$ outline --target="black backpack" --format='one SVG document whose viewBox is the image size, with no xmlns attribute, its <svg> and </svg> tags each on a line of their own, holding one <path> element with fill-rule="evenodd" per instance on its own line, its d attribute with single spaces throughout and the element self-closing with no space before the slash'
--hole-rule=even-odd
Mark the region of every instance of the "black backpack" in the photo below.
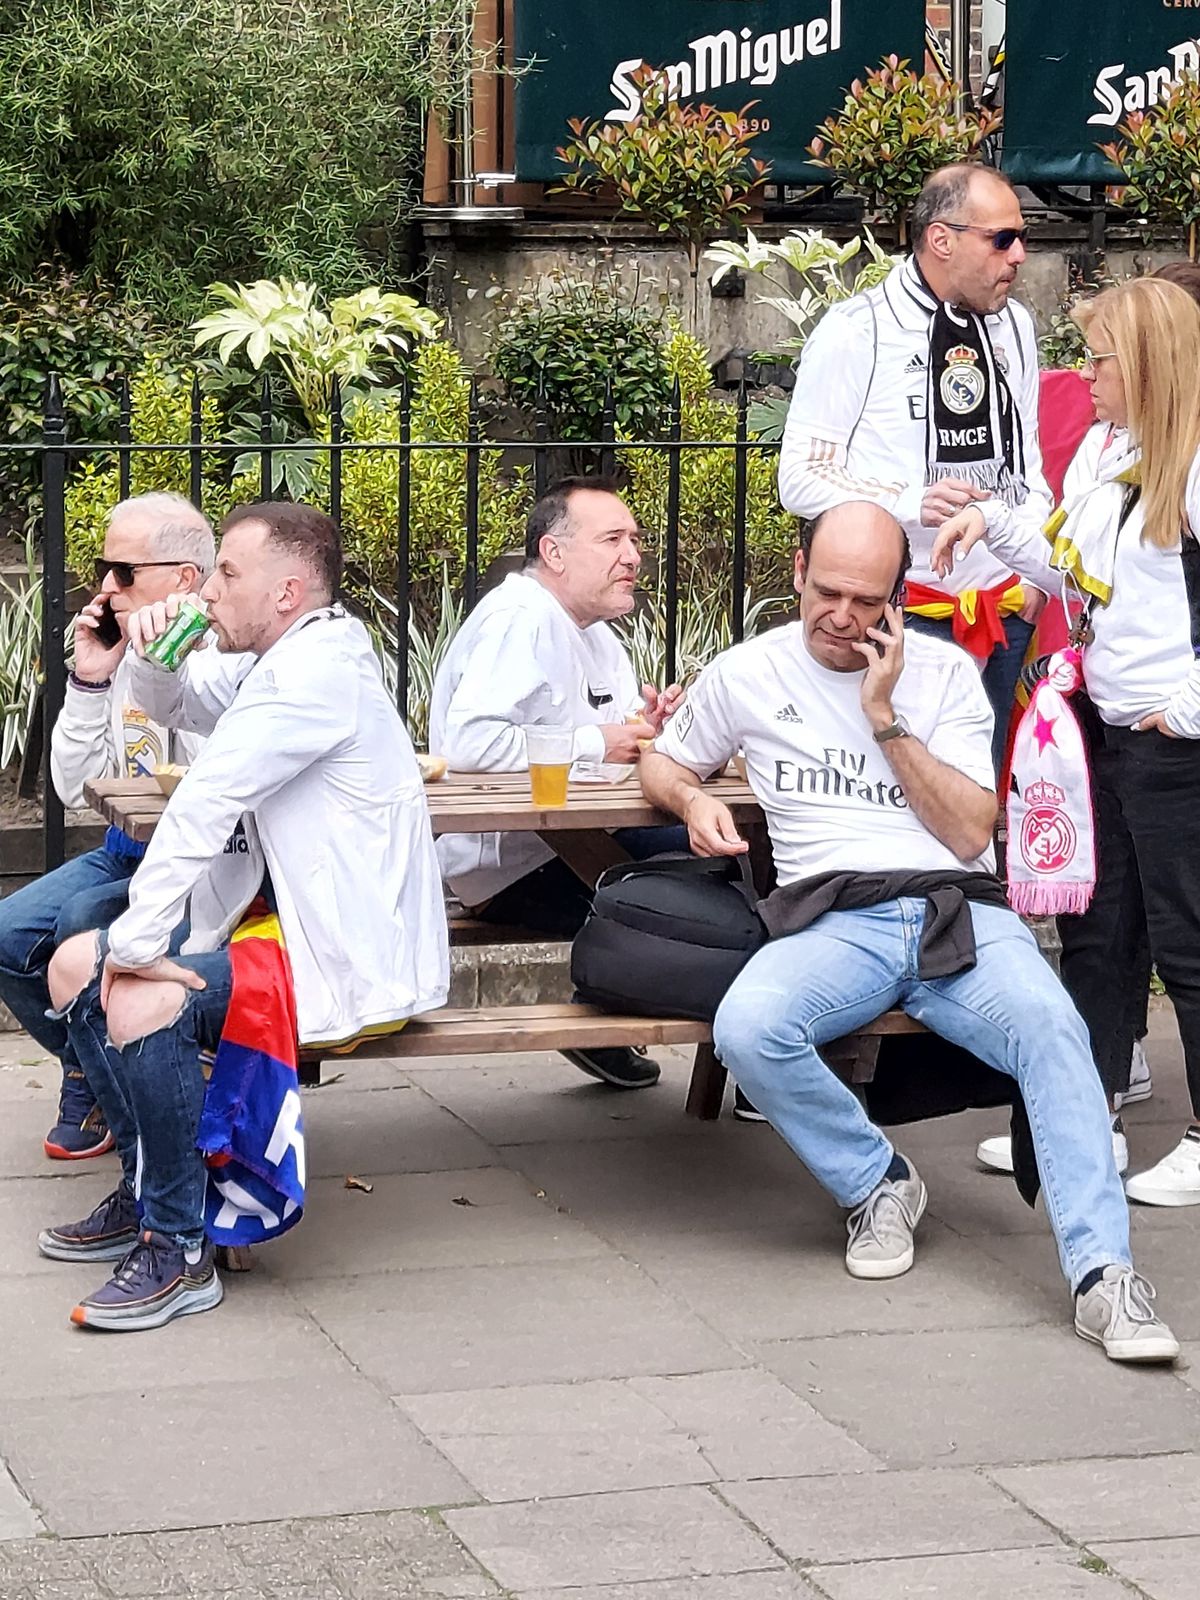
<svg viewBox="0 0 1200 1600">
<path fill-rule="evenodd" d="M 686 854 L 667 854 L 610 868 L 599 879 L 589 917 L 572 944 L 571 976 L 576 990 L 583 999 L 603 1007 L 645 1015 L 711 1021 L 734 978 L 769 937 L 757 911 L 757 901 L 746 857 L 697 858 Z"/>
</svg>

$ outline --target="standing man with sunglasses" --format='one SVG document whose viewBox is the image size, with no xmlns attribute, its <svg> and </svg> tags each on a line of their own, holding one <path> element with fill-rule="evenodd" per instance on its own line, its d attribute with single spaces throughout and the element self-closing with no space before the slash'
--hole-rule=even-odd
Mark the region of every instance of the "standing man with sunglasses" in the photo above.
<svg viewBox="0 0 1200 1600">
<path fill-rule="evenodd" d="M 1019 580 L 991 555 L 976 561 L 979 547 L 944 581 L 928 565 L 939 524 L 974 501 L 995 497 L 1048 517 L 1053 503 L 1043 476 L 1037 425 L 1038 365 L 1034 326 L 1028 311 L 1008 297 L 1025 252 L 1026 232 L 1017 195 L 1002 174 L 981 166 L 957 164 L 931 174 L 914 205 L 908 225 L 913 252 L 883 283 L 831 309 L 804 346 L 783 444 L 779 483 L 783 506 L 808 520 L 841 503 L 870 499 L 890 510 L 905 529 L 914 555 L 905 597 L 914 628 L 951 638 L 974 655 L 997 719 L 992 755 L 999 770 L 1020 667 L 1045 596 Z"/>
<path fill-rule="evenodd" d="M 110 514 L 102 558 L 96 562 L 97 593 L 76 619 L 74 664 L 51 742 L 53 785 L 65 807 L 82 807 L 84 782 L 101 777 L 150 775 L 159 763 L 177 759 L 187 765 L 201 741 L 195 736 L 169 733 L 150 718 L 132 694 L 126 625 L 130 614 L 175 592 L 197 592 L 214 565 L 214 535 L 208 520 L 186 500 L 174 494 L 151 493 L 120 502 Z M 47 968 L 55 947 L 77 932 L 106 927 L 126 908 L 130 880 L 145 848 L 111 827 L 101 848 L 82 854 L 0 902 L 0 997 L 24 1028 L 63 1065 L 58 1120 L 44 1140 L 45 1155 L 56 1160 L 80 1160 L 106 1153 L 114 1140 L 71 1048 L 64 1023 L 48 1018 Z"/>
</svg>

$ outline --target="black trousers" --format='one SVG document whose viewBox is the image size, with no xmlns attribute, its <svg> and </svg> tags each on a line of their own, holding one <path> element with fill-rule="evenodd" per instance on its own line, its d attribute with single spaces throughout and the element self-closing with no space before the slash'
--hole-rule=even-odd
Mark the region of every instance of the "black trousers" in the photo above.
<svg viewBox="0 0 1200 1600">
<path fill-rule="evenodd" d="M 1063 981 L 1089 1029 L 1101 1077 L 1109 1096 L 1127 1087 L 1130 1055 L 1146 1001 L 1146 944 L 1177 1014 L 1193 1111 L 1200 1118 L 1200 741 L 1104 725 L 1092 705 L 1080 697 L 1075 703 L 1091 753 L 1097 833 L 1097 887 L 1084 915 L 1059 917 Z"/>
</svg>

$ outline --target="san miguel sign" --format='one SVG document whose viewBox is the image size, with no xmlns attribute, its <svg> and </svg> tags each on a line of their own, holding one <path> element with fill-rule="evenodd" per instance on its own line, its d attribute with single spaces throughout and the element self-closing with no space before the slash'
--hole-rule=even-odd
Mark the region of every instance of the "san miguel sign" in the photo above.
<svg viewBox="0 0 1200 1600">
<path fill-rule="evenodd" d="M 1096 146 L 1114 139 L 1119 124 L 1132 112 L 1146 110 L 1163 99 L 1181 75 L 1200 75 L 1200 0 L 1117 0 L 1097 5 L 1094 0 L 1069 0 L 1048 8 L 1042 0 L 1008 0 L 1003 151 L 1003 169 L 1017 181 L 1076 184 L 1114 182 L 1117 175 Z"/>
<path fill-rule="evenodd" d="M 819 181 L 828 175 L 808 162 L 804 151 L 824 117 L 839 106 L 849 84 L 890 52 L 921 60 L 925 8 L 922 0 L 641 0 L 632 6 L 614 7 L 609 0 L 516 0 L 516 56 L 535 63 L 516 83 L 517 178 L 550 181 L 564 171 L 554 152 L 567 139 L 569 118 L 629 121 L 641 108 L 635 76 L 644 65 L 666 72 L 673 96 L 734 111 L 754 101 L 750 117 L 759 131 L 753 154 L 772 163 L 773 181 Z"/>
</svg>

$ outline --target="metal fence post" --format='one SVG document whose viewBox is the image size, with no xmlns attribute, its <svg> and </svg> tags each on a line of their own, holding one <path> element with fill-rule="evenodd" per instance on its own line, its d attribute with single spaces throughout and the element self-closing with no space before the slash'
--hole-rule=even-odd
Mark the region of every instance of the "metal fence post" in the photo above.
<svg viewBox="0 0 1200 1600">
<path fill-rule="evenodd" d="M 201 454 L 202 428 L 202 397 L 198 372 L 194 373 L 191 388 L 190 412 L 189 471 L 189 499 L 198 510 L 202 510 L 202 458 Z"/>
<path fill-rule="evenodd" d="M 330 517 L 340 527 L 342 511 L 342 470 L 343 414 L 341 387 L 338 376 L 334 374 L 331 381 L 330 398 Z"/>
<path fill-rule="evenodd" d="M 54 788 L 51 766 L 51 734 L 63 706 L 66 685 L 65 640 L 66 577 L 65 562 L 66 421 L 59 377 L 51 373 L 46 388 L 42 438 L 42 477 L 43 513 L 42 565 L 43 779 L 44 783 L 43 868 L 47 872 L 62 864 L 65 856 L 64 808 Z"/>
<path fill-rule="evenodd" d="M 680 488 L 681 468 L 680 451 L 682 398 L 678 376 L 674 382 L 670 413 L 666 525 L 666 607 L 665 630 L 665 684 L 670 685 L 677 680 L 679 523 L 680 517 Z"/>
<path fill-rule="evenodd" d="M 273 499 L 273 457 L 270 447 L 273 435 L 272 401 L 269 375 L 264 373 L 261 390 L 260 405 L 260 500 L 267 501 Z"/>
<path fill-rule="evenodd" d="M 398 475 L 398 524 L 396 589 L 397 605 L 397 655 L 396 706 L 401 717 L 408 725 L 409 659 L 411 588 L 410 558 L 411 548 L 411 387 L 406 375 L 400 395 Z"/>
<path fill-rule="evenodd" d="M 466 467 L 466 526 L 464 596 L 465 609 L 470 612 L 476 604 L 478 590 L 479 526 L 479 412 L 477 379 L 472 376 L 469 394 Z"/>
<path fill-rule="evenodd" d="M 745 380 L 741 379 L 738 389 L 734 463 L 734 515 L 732 569 L 732 607 L 731 632 L 734 643 L 742 642 L 744 633 L 744 609 L 746 577 L 747 513 L 747 436 L 748 406 Z"/>
</svg>

